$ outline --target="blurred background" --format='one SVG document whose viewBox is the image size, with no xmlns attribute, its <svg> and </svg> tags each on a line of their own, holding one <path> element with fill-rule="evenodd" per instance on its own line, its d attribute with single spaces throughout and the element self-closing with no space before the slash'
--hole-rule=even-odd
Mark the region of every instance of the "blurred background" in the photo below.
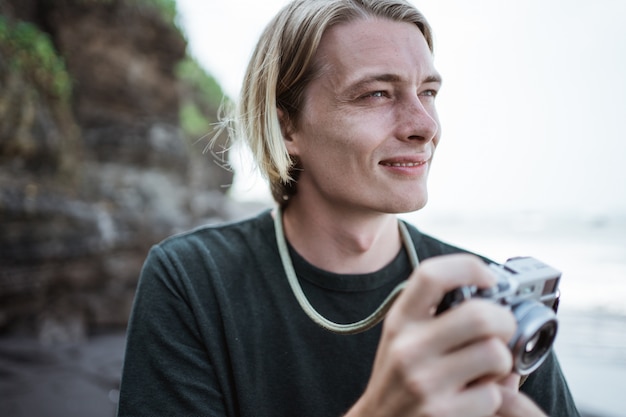
<svg viewBox="0 0 626 417">
<path fill-rule="evenodd" d="M 262 28 L 286 1 L 110 0 L 0 0 L 0 414 L 15 416 L 114 416 L 123 351 L 124 333 L 139 270 L 149 247 L 168 235 L 199 225 L 240 218 L 272 205 L 268 192 L 243 149 L 227 150 L 223 136 L 212 150 L 204 153 L 221 99 L 236 100 L 248 57 Z M 622 129 L 626 106 L 626 4 L 618 0 L 530 0 L 523 2 L 440 0 L 413 0 L 435 28 L 435 62 L 445 82 L 437 102 L 444 133 L 431 174 L 429 204 L 423 211 L 403 216 L 425 232 L 501 261 L 520 255 L 532 255 L 563 271 L 561 323 L 556 349 L 578 405 L 588 416 L 625 417 L 623 393 L 626 370 L 626 146 Z"/>
</svg>

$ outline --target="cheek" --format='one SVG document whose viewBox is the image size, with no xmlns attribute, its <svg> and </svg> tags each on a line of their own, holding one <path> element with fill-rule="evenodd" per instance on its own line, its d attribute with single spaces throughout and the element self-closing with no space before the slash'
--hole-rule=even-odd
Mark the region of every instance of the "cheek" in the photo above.
<svg viewBox="0 0 626 417">
<path fill-rule="evenodd" d="M 351 122 L 348 117 L 337 117 L 337 113 L 319 115 L 314 119 L 308 119 L 303 122 L 300 132 L 301 146 L 302 151 L 307 153 L 311 157 L 319 156 L 323 155 L 329 158 L 346 158 L 358 151 L 359 147 L 362 147 L 363 135 L 360 131 L 359 124 Z"/>
</svg>

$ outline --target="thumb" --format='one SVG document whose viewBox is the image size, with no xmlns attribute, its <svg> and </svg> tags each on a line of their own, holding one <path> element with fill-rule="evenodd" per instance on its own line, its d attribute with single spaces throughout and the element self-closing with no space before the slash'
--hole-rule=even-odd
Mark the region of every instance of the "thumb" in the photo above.
<svg viewBox="0 0 626 417">
<path fill-rule="evenodd" d="M 396 311 L 405 316 L 416 318 L 424 318 L 432 316 L 432 311 L 441 301 L 445 293 L 459 287 L 475 285 L 481 288 L 495 285 L 496 279 L 493 273 L 481 259 L 474 255 L 462 254 L 454 254 L 435 257 L 426 260 L 417 267 L 408 281 L 404 293 L 397 301 Z"/>
<path fill-rule="evenodd" d="M 517 389 L 511 389 L 500 386 L 501 393 L 503 402 L 501 407 L 497 414 L 499 417 L 548 417 L 532 400 L 522 393 L 517 391 Z"/>
</svg>

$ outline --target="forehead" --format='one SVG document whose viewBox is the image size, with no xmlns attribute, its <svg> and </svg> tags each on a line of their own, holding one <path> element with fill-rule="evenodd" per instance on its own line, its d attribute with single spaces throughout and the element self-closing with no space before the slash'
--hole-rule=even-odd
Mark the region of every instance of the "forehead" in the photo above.
<svg viewBox="0 0 626 417">
<path fill-rule="evenodd" d="M 331 27 L 324 33 L 316 55 L 316 63 L 321 70 L 322 77 L 328 77 L 347 82 L 372 73 L 398 73 L 408 77 L 417 76 L 421 73 L 435 73 L 432 54 L 422 33 L 415 24 L 378 18 L 368 18 L 340 24 Z"/>
</svg>

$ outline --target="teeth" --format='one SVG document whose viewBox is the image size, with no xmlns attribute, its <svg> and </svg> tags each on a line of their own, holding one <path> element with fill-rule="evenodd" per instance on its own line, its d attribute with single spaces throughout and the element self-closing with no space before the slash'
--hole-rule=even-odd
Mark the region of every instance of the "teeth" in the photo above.
<svg viewBox="0 0 626 417">
<path fill-rule="evenodd" d="M 383 165 L 391 167 L 413 167 L 418 166 L 423 164 L 423 162 L 418 162 L 398 163 L 399 162 L 392 163 L 384 162 Z"/>
</svg>

